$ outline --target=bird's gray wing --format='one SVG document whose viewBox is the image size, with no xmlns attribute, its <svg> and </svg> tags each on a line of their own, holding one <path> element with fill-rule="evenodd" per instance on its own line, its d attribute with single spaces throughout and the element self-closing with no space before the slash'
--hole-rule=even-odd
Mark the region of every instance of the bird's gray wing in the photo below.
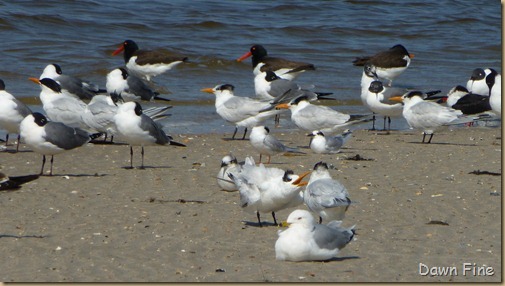
<svg viewBox="0 0 505 286">
<path fill-rule="evenodd" d="M 351 241 L 354 235 L 353 229 L 346 229 L 339 226 L 337 227 L 331 227 L 323 224 L 319 224 L 314 226 L 313 235 L 314 240 L 319 247 L 325 249 L 341 249 Z"/>
<path fill-rule="evenodd" d="M 330 179 L 320 179 L 310 184 L 309 192 L 309 196 L 313 199 L 317 201 L 321 206 L 326 207 L 330 207 L 347 206 L 350 204 L 349 195 L 345 187 L 341 183 L 336 180 Z"/>
<path fill-rule="evenodd" d="M 97 93 L 93 91 L 93 90 L 89 88 L 92 85 L 88 82 L 87 85 L 83 85 L 83 81 L 80 79 L 76 77 L 65 75 L 61 75 L 56 79 L 61 85 L 61 89 L 65 89 L 71 93 L 76 95 L 81 99 L 90 99 Z"/>
<path fill-rule="evenodd" d="M 279 79 L 272 81 L 270 85 L 270 89 L 269 94 L 275 98 L 277 99 L 278 97 L 286 94 L 287 92 L 292 91 L 298 90 L 298 85 L 295 83 L 291 81 L 284 79 Z"/>
<path fill-rule="evenodd" d="M 148 101 L 153 99 L 158 93 L 157 93 L 151 88 L 140 78 L 134 75 L 132 75 L 127 78 L 128 84 L 129 89 L 127 90 L 131 93 L 137 96 L 141 97 L 141 99 Z"/>
<path fill-rule="evenodd" d="M 437 126 L 448 123 L 452 120 L 456 119 L 458 115 L 462 114 L 461 111 L 455 110 L 447 107 L 441 106 L 433 102 L 422 102 L 413 106 L 410 110 L 415 117 L 416 115 L 417 121 L 422 122 L 424 126 Z"/>
<path fill-rule="evenodd" d="M 148 131 L 149 135 L 156 139 L 155 143 L 157 144 L 164 145 L 168 143 L 169 143 L 172 138 L 165 133 L 162 129 L 162 126 L 158 123 L 154 121 L 149 117 L 143 114 L 141 115 L 140 128 L 143 130 Z"/>
<path fill-rule="evenodd" d="M 259 190 L 255 184 L 249 183 L 245 177 L 240 174 L 229 174 L 230 178 L 234 181 L 239 191 L 240 199 L 240 206 L 244 208 L 255 204 L 259 201 L 261 196 Z"/>
<path fill-rule="evenodd" d="M 327 137 L 326 140 L 326 144 L 328 148 L 329 149 L 333 150 L 337 150 L 341 148 L 343 144 L 344 140 L 342 136 L 338 135 L 340 136 L 331 137 Z"/>
<path fill-rule="evenodd" d="M 239 97 L 235 96 L 226 101 L 223 105 L 229 109 L 239 110 L 242 115 L 246 118 L 250 116 L 256 116 L 261 109 L 270 105 L 266 102 L 263 102 L 254 100 L 250 98 L 244 97 Z"/>
<path fill-rule="evenodd" d="M 286 147 L 286 146 L 281 143 L 278 139 L 270 135 L 266 135 L 263 141 L 265 145 L 266 146 L 270 149 L 274 151 L 279 152 L 285 151 Z"/>
<path fill-rule="evenodd" d="M 304 108 L 299 111 L 299 115 L 312 121 L 316 126 L 327 127 L 342 124 L 346 122 L 350 119 L 350 115 L 338 112 L 339 111 L 334 110 L 329 107 L 320 105 L 311 105 Z"/>
<path fill-rule="evenodd" d="M 102 126 L 105 126 L 112 123 L 113 122 L 113 118 L 116 113 L 117 109 L 117 106 L 110 105 L 104 102 L 98 102 L 88 105 L 88 109 L 92 116 L 92 118 L 88 118 L 88 120 L 90 119 Z M 86 113 L 83 114 L 83 119 L 85 119 Z"/>
<path fill-rule="evenodd" d="M 24 117 L 25 117 L 30 114 L 32 114 L 32 112 L 30 108 L 27 105 L 20 101 L 16 99 L 13 99 L 13 100 L 16 105 L 16 109 L 19 113 L 20 114 Z"/>
<path fill-rule="evenodd" d="M 45 140 L 63 149 L 68 150 L 81 146 L 86 143 L 90 140 L 89 134 L 85 131 L 81 129 L 69 127 L 62 123 L 58 122 L 49 122 L 44 126 L 45 134 Z"/>
</svg>

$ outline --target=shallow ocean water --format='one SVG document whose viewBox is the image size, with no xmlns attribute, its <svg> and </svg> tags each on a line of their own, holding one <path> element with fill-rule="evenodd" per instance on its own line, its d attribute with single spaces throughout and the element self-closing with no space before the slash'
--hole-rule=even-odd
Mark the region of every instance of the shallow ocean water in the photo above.
<svg viewBox="0 0 505 286">
<path fill-rule="evenodd" d="M 444 94 L 457 84 L 465 84 L 473 69 L 479 67 L 493 67 L 501 73 L 501 6 L 498 2 L 486 5 L 477 4 L 473 1 L 402 1 L 400 5 L 394 1 L 284 1 L 192 1 L 190 6 L 187 1 L 16 1 L 0 3 L 0 33 L 3 39 L 0 78 L 4 80 L 9 92 L 29 103 L 34 110 L 41 110 L 38 99 L 40 88 L 28 80 L 28 77 L 38 77 L 47 64 L 58 63 L 66 74 L 78 76 L 104 87 L 106 73 L 124 63 L 121 56 L 111 57 L 112 52 L 124 39 L 132 39 L 143 49 L 162 47 L 188 56 L 191 61 L 153 79 L 158 88 L 166 92 L 163 96 L 172 99 L 172 116 L 163 123 L 170 133 L 220 133 L 233 131 L 232 125 L 226 123 L 214 112 L 214 96 L 200 92 L 200 88 L 211 87 L 223 83 L 233 84 L 237 95 L 252 96 L 254 92 L 250 59 L 240 63 L 235 60 L 249 50 L 250 46 L 257 43 L 265 46 L 270 55 L 313 63 L 318 69 L 299 76 L 297 82 L 303 85 L 315 85 L 315 91 L 334 92 L 335 101 L 321 103 L 347 113 L 367 113 L 359 100 L 361 68 L 353 66 L 351 62 L 355 57 L 373 54 L 399 43 L 404 45 L 415 56 L 408 70 L 395 80 L 394 85 L 413 89 L 430 90 L 440 89 Z M 393 120 L 393 128 L 405 129 L 407 125 L 403 119 Z M 294 127 L 287 121 L 283 121 L 285 129 Z M 142 103 L 148 105 L 161 103 Z"/>
</svg>

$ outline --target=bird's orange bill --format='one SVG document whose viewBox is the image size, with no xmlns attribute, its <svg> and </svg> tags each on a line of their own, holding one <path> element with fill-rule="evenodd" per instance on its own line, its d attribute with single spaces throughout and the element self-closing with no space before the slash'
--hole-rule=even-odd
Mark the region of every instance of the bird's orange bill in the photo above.
<svg viewBox="0 0 505 286">
<path fill-rule="evenodd" d="M 410 59 L 414 58 L 414 54 L 409 54 L 409 58 L 412 58 Z"/>
<path fill-rule="evenodd" d="M 124 46 L 123 43 L 120 47 L 115 50 L 112 54 L 112 56 L 115 56 L 120 53 L 124 50 Z"/>
<path fill-rule="evenodd" d="M 40 80 L 37 78 L 30 77 L 29 80 L 35 83 L 40 84 Z"/>
<path fill-rule="evenodd" d="M 253 55 L 252 54 L 250 51 L 246 53 L 237 59 L 237 62 L 240 62 Z"/>
<path fill-rule="evenodd" d="M 311 173 L 311 171 L 306 171 L 308 172 L 305 172 L 299 175 L 298 179 L 292 182 L 293 185 L 302 186 L 304 186 L 308 184 L 308 182 L 304 181 L 302 183 L 302 179 Z"/>
<path fill-rule="evenodd" d="M 397 96 L 389 98 L 390 101 L 403 102 L 403 97 L 401 96 Z"/>
<path fill-rule="evenodd" d="M 200 90 L 203 92 L 212 93 L 214 93 L 214 89 L 212 88 L 205 88 Z"/>
<path fill-rule="evenodd" d="M 289 105 L 286 103 L 282 103 L 275 106 L 277 107 L 274 108 L 279 109 L 289 109 Z"/>
</svg>

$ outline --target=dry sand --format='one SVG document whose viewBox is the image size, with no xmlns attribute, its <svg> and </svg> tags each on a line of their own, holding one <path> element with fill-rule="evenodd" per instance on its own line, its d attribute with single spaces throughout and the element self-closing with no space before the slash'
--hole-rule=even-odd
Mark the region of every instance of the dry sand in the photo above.
<svg viewBox="0 0 505 286">
<path fill-rule="evenodd" d="M 143 282 L 377 282 L 440 282 L 501 282 L 502 200 L 501 177 L 492 174 L 501 172 L 501 128 L 472 127 L 438 131 L 431 144 L 418 144 L 422 136 L 418 133 L 394 131 L 389 135 L 368 131 L 357 131 L 341 154 L 317 155 L 306 149 L 307 154 L 299 156 L 273 156 L 272 166 L 299 172 L 310 170 L 316 162 L 323 160 L 334 165 L 331 174 L 348 188 L 352 200 L 358 202 L 350 208 L 344 221 L 344 226 L 357 225 L 356 239 L 340 252 L 337 259 L 327 262 L 281 262 L 275 260 L 274 246 L 279 228 L 273 225 L 270 214 L 261 215 L 266 227 L 258 228 L 255 215 L 243 212 L 239 206 L 239 193 L 219 191 L 215 179 L 222 157 L 231 151 L 242 161 L 247 154 L 257 156 L 248 141 L 228 141 L 229 134 L 191 135 L 177 136 L 177 140 L 185 142 L 189 147 L 146 147 L 146 169 L 124 169 L 129 163 L 129 150 L 127 145 L 89 145 L 82 148 L 55 156 L 54 177 L 45 176 L 27 184 L 18 191 L 0 193 L 0 250 L 1 254 L 0 282 L 116 282 L 120 281 Z M 23 145 L 19 154 L 0 152 L 1 171 L 13 176 L 38 173 L 42 157 Z M 298 131 L 282 133 L 274 130 L 274 134 L 290 146 L 305 146 L 309 140 Z M 448 275 L 423 276 L 419 272 L 420 262 L 430 267 L 457 267 Z M 463 263 L 492 268 L 494 275 L 474 276 L 472 271 L 463 272 Z M 293 208 L 276 213 L 279 220 L 285 220 Z M 140 164 L 140 152 L 137 146 L 134 157 L 134 165 Z M 367 160 L 345 160 L 358 155 Z M 469 173 L 480 170 L 480 175 Z"/>
</svg>

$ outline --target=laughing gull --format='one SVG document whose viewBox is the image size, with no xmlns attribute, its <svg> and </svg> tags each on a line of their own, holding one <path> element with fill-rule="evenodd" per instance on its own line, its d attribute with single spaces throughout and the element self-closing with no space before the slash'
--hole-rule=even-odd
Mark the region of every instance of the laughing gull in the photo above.
<svg viewBox="0 0 505 286">
<path fill-rule="evenodd" d="M 49 175 L 52 175 L 53 163 L 54 155 L 82 146 L 92 139 L 88 133 L 81 129 L 68 126 L 60 122 L 56 122 L 48 121 L 46 117 L 40 113 L 34 111 L 34 113 L 25 117 L 20 125 L 21 136 L 25 139 L 26 144 L 32 148 L 36 152 L 43 155 L 42 165 L 40 175 L 43 174 L 44 167 L 46 160 L 46 155 L 51 155 L 51 165 Z"/>
<path fill-rule="evenodd" d="M 167 101 L 171 100 L 161 97 L 159 97 L 159 93 L 155 91 L 142 79 L 134 74 L 130 73 L 124 68 L 116 68 L 107 74 L 107 78 L 106 85 L 107 93 L 112 94 L 119 94 L 126 101 L 133 101 L 137 100 L 150 101 L 154 101 L 155 99 Z"/>
<path fill-rule="evenodd" d="M 136 102 L 128 102 L 119 106 L 116 114 L 114 117 L 114 121 L 119 135 L 121 135 L 130 146 L 130 169 L 133 169 L 133 146 L 141 146 L 142 163 L 140 168 L 144 170 L 144 146 L 163 145 L 170 145 L 186 147 L 184 144 L 173 141 L 171 136 L 167 135 L 162 129 L 161 125 L 148 116 L 144 114 L 141 105 Z"/>
</svg>

